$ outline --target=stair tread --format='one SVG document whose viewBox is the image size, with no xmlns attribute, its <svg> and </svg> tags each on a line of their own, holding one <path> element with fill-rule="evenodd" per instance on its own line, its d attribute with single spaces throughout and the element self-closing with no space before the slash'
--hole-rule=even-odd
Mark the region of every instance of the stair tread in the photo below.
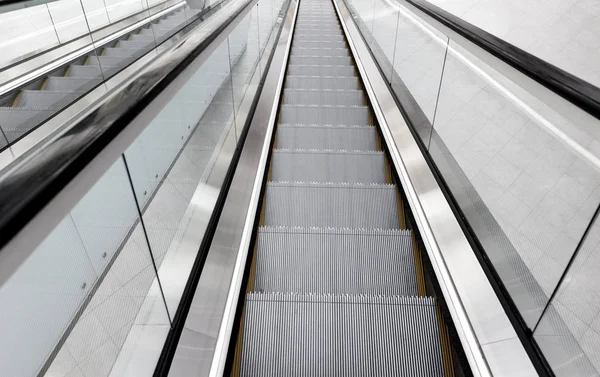
<svg viewBox="0 0 600 377">
<path fill-rule="evenodd" d="M 284 293 L 248 293 L 246 306 L 241 376 L 276 376 L 283 375 L 304 376 L 329 375 L 352 376 L 367 376 L 444 377 L 435 302 L 432 298 L 419 297 Z M 278 336 L 270 336 L 272 331 L 278 331 Z"/>
<path fill-rule="evenodd" d="M 338 227 L 398 229 L 399 225 L 396 198 L 396 186 L 391 184 L 357 183 L 325 183 L 303 182 L 267 182 L 266 196 L 265 225 L 295 226 Z"/>
<path fill-rule="evenodd" d="M 394 295 L 418 295 L 411 232 L 406 230 L 292 227 L 260 227 L 258 234 L 256 269 L 254 290 L 266 292 L 344 293 Z"/>
</svg>

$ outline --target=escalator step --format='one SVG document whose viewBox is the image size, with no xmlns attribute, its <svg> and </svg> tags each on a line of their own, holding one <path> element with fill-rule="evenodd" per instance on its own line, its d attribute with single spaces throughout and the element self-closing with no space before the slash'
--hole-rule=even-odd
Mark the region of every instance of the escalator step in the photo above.
<svg viewBox="0 0 600 377">
<path fill-rule="evenodd" d="M 303 76 L 287 76 L 285 83 L 285 88 L 298 89 L 310 89 L 333 90 L 355 90 L 360 88 L 358 77 L 335 77 Z"/>
<path fill-rule="evenodd" d="M 349 106 L 345 107 L 341 106 L 317 106 L 295 105 L 282 105 L 280 110 L 279 119 L 281 123 L 292 124 L 316 124 L 339 125 L 368 125 L 372 123 L 370 112 L 368 106 Z"/>
<path fill-rule="evenodd" d="M 312 150 L 297 150 L 275 149 L 272 158 L 272 181 L 303 182 L 336 182 L 359 183 L 386 183 L 386 176 L 383 152 L 375 151 L 334 151 Z"/>
<path fill-rule="evenodd" d="M 289 61 L 290 64 L 311 65 L 338 65 L 342 66 L 344 65 L 348 66 L 353 64 L 350 56 L 311 56 L 291 55 Z"/>
<path fill-rule="evenodd" d="M 279 124 L 277 128 L 277 146 L 281 148 L 294 149 L 310 149 L 355 150 L 376 150 L 376 129 L 372 126 L 345 126 L 341 125 L 331 126 L 303 125 L 299 125 Z"/>
<path fill-rule="evenodd" d="M 154 35 L 152 31 L 148 29 L 143 29 L 141 34 L 132 34 L 130 38 L 131 43 L 132 42 L 137 42 L 154 43 L 155 39 L 154 40 Z"/>
<path fill-rule="evenodd" d="M 316 35 L 307 34 L 301 35 L 296 35 L 294 39 L 294 43 L 317 42 L 327 43 L 328 42 L 342 42 L 345 46 L 345 40 L 342 34 L 334 34 L 324 35 L 326 34 Z"/>
<path fill-rule="evenodd" d="M 347 91 L 339 90 L 327 90 L 289 89 L 284 89 L 283 104 L 316 105 L 339 106 L 365 106 L 365 97 L 363 92 L 358 90 Z"/>
<path fill-rule="evenodd" d="M 90 56 L 86 64 L 92 66 L 96 65 L 100 65 L 104 72 L 105 67 L 118 66 L 122 67 L 134 58 L 130 56 L 124 57 L 102 56 Z"/>
<path fill-rule="evenodd" d="M 97 78 L 62 77 L 52 76 L 49 77 L 46 85 L 44 90 L 51 91 L 86 91 L 91 89 L 100 83 L 101 83 L 101 79 Z"/>
<path fill-rule="evenodd" d="M 100 69 L 97 65 L 71 65 L 68 69 L 68 77 L 92 78 L 102 77 L 102 73 Z M 102 68 L 105 69 L 104 65 Z"/>
<path fill-rule="evenodd" d="M 399 229 L 399 224 L 395 185 L 387 184 L 356 184 L 268 182 L 266 192 L 265 226 L 341 227 L 373 229 Z"/>
<path fill-rule="evenodd" d="M 337 32 L 340 33 L 342 32 L 341 27 L 337 24 L 333 25 L 329 24 L 313 23 L 306 22 L 308 23 L 298 23 L 295 30 L 295 33 L 302 34 L 307 31 L 320 31 L 326 34 L 333 34 Z"/>
<path fill-rule="evenodd" d="M 241 376 L 291 376 L 295 377 L 324 376 L 361 376 L 444 377 L 435 302 L 433 298 L 417 297 L 281 293 L 251 293 L 246 296 L 243 351 L 241 366 Z"/>
<path fill-rule="evenodd" d="M 353 66 L 329 66 L 307 65 L 290 65 L 288 68 L 288 77 L 293 75 L 308 76 L 338 76 L 353 77 L 355 74 L 355 70 Z"/>
<path fill-rule="evenodd" d="M 102 57 L 128 58 L 135 57 L 141 55 L 146 51 L 139 49 L 134 49 L 122 47 L 113 48 L 113 47 L 109 47 L 104 49 Z"/>
<path fill-rule="evenodd" d="M 56 112 L 56 110 L 50 109 L 37 108 L 27 109 L 15 107 L 5 108 L 7 107 L 0 107 L 0 126 L 5 134 L 9 142 L 12 142 L 16 139 L 48 118 Z"/>
<path fill-rule="evenodd" d="M 321 40 L 305 41 L 294 41 L 294 49 L 346 49 L 346 43 L 341 39 L 338 41 L 325 41 Z"/>
<path fill-rule="evenodd" d="M 118 48 L 140 50 L 145 50 L 149 48 L 154 46 L 154 39 L 152 38 L 153 39 L 141 40 L 120 40 L 118 44 Z"/>
<path fill-rule="evenodd" d="M 335 293 L 388 295 L 418 295 L 411 232 L 404 230 L 368 230 L 360 229 L 263 227 L 259 229 L 254 290 L 262 292 Z"/>
<path fill-rule="evenodd" d="M 331 48 L 327 49 L 319 48 L 305 48 L 293 47 L 291 53 L 292 57 L 298 56 L 315 57 L 328 57 L 332 56 L 339 57 L 344 57 L 349 56 L 349 51 L 346 47 L 338 48 Z"/>
<path fill-rule="evenodd" d="M 59 110 L 63 108 L 83 94 L 83 92 L 61 91 L 53 91 L 45 90 L 41 91 L 37 90 L 22 90 L 18 102 L 17 107 L 38 108 L 54 109 Z"/>
</svg>

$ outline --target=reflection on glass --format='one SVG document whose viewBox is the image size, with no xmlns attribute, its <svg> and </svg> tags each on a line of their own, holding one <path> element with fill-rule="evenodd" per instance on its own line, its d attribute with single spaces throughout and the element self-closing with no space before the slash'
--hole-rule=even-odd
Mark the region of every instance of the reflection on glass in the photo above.
<svg viewBox="0 0 600 377">
<path fill-rule="evenodd" d="M 364 38 L 367 45 L 371 44 L 373 37 L 373 28 L 375 16 L 375 10 L 376 2 L 379 2 L 381 0 L 347 0 L 349 7 L 353 12 L 356 17 L 354 18 L 356 22 L 358 27 L 362 33 Z"/>
<path fill-rule="evenodd" d="M 437 100 L 440 88 L 440 83 L 444 66 L 448 38 L 439 32 L 418 21 L 409 13 L 398 7 L 399 14 L 396 38 L 396 44 L 393 63 L 394 72 L 392 80 L 392 87 L 396 93 L 409 91 L 429 123 L 433 123 L 435 114 Z M 427 144 L 424 133 L 420 133 Z"/>
<path fill-rule="evenodd" d="M 234 105 L 237 113 L 243 97 L 258 63 L 260 51 L 258 36 L 258 7 L 254 7 L 250 13 L 237 25 L 235 29 L 228 38 L 229 48 L 229 59 L 232 71 L 231 79 L 232 81 Z"/>
<path fill-rule="evenodd" d="M 376 1 L 374 5 L 373 23 L 371 49 L 377 61 L 380 62 L 380 66 L 386 79 L 391 83 L 391 75 L 396 39 L 396 34 L 398 19 L 398 9 L 394 7 L 392 3 L 384 1 Z"/>
<path fill-rule="evenodd" d="M 184 86 L 155 118 L 125 154 L 130 170 L 136 194 L 139 200 L 157 268 L 161 269 L 165 258 L 172 264 L 180 265 L 179 258 L 184 257 L 187 264 L 179 274 L 163 282 L 170 308 L 176 309 L 188 273 L 200 243 L 191 249 L 184 239 L 192 213 L 202 217 L 208 223 L 216 197 L 210 189 L 208 195 L 198 199 L 204 208 L 194 209 L 191 205 L 196 191 L 204 192 L 213 167 L 234 121 L 227 40 L 225 40 L 197 70 Z M 195 229 L 195 234 L 201 242 L 203 229 Z M 215 182 L 217 191 L 222 182 Z"/>
<path fill-rule="evenodd" d="M 0 289 L 0 349 L 0 368 L 6 376 L 94 376 L 151 375 L 161 351 L 182 293 L 238 142 L 234 123 L 246 124 L 248 112 L 247 106 L 256 95 L 261 77 L 258 29 L 259 7 L 255 7 L 230 35 L 197 69 L 127 150 L 78 202 L 69 213 Z M 80 61 L 79 67 L 70 66 L 45 84 L 57 89 L 69 78 L 88 78 L 94 63 Z M 264 27 L 276 35 L 275 17 L 269 17 L 273 23 Z M 272 5 L 284 3 L 278 0 L 269 3 L 266 14 L 273 14 Z M 82 75 L 71 77 L 70 72 Z"/>
<path fill-rule="evenodd" d="M 580 153 L 572 145 L 578 141 L 569 137 L 578 126 L 516 85 L 452 42 L 449 49 L 439 100 L 430 152 L 435 160 L 444 160 L 451 188 L 478 236 L 495 268 L 527 323 L 534 325 L 574 251 L 600 199 L 596 192 L 600 186 L 600 173 L 588 156 Z"/>
<path fill-rule="evenodd" d="M 147 243 L 140 226 L 135 200 L 123 161 L 119 158 L 0 289 L 0 305 L 3 309 L 0 314 L 1 349 L 0 366 L 6 375 L 23 376 L 34 376 L 47 368 L 46 376 L 74 374 L 106 376 L 117 362 L 119 351 L 127 346 L 131 332 L 146 323 L 149 309 L 157 301 L 160 305 L 155 312 L 154 323 L 160 323 L 168 330 L 169 322 L 160 294 L 147 295 L 156 279 Z"/>
</svg>

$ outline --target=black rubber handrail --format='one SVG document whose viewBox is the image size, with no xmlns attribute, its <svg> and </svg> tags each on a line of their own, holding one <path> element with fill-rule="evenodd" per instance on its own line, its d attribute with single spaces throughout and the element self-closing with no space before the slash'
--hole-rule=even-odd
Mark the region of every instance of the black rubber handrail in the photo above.
<svg viewBox="0 0 600 377">
<path fill-rule="evenodd" d="M 187 38 L 179 42 L 172 50 L 156 59 L 153 64 L 138 79 L 117 91 L 110 99 L 50 143 L 32 153 L 27 159 L 16 166 L 0 182 L 0 249 L 4 246 L 32 219 L 79 173 L 147 107 L 159 94 L 217 38 L 219 34 L 239 16 L 255 0 L 246 0 L 224 22 L 208 32 L 189 54 L 182 56 L 181 48 L 191 41 Z M 217 10 L 231 3 L 227 1 L 216 7 L 209 13 L 182 29 L 192 30 Z"/>
<path fill-rule="evenodd" d="M 581 108 L 596 118 L 600 119 L 600 88 L 593 85 L 497 37 L 434 5 L 425 0 L 405 0 L 412 5 L 488 52 L 500 59 L 567 100 Z"/>
</svg>

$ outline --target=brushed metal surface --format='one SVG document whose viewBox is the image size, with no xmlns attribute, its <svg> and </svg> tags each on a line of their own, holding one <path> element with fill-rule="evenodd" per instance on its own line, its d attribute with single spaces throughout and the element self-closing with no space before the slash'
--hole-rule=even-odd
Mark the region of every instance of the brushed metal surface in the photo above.
<svg viewBox="0 0 600 377">
<path fill-rule="evenodd" d="M 196 291 L 172 365 L 170 375 L 201 376 L 221 376 L 224 369 L 250 242 L 274 126 L 288 56 L 298 3 L 296 0 L 292 0 L 284 18 L 278 21 L 284 23 L 259 100 L 231 185 Z"/>
</svg>

